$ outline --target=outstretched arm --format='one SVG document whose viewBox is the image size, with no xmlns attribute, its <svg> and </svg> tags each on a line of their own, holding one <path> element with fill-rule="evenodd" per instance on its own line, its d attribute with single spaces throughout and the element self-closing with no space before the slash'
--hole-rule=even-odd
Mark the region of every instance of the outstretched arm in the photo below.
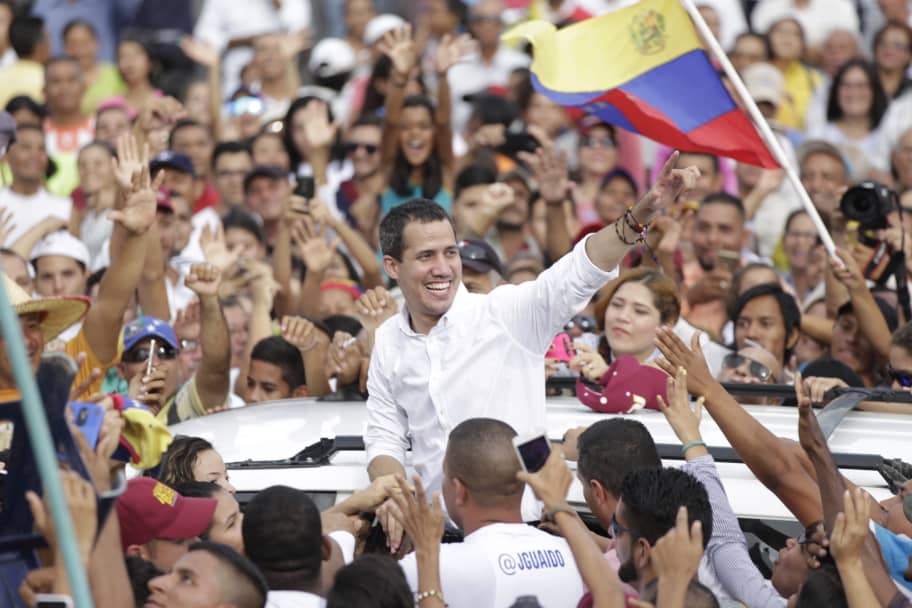
<svg viewBox="0 0 912 608">
<path fill-rule="evenodd" d="M 381 146 L 381 171 L 386 175 L 393 165 L 398 148 L 398 135 L 400 127 L 401 111 L 409 78 L 417 63 L 417 57 L 412 39 L 410 26 L 407 25 L 399 29 L 388 32 L 383 38 L 378 47 L 383 54 L 390 58 L 392 66 L 385 102 Z"/>
<path fill-rule="evenodd" d="M 198 264 L 191 267 L 186 280 L 187 287 L 196 293 L 200 302 L 202 362 L 196 374 L 196 388 L 202 404 L 208 410 L 223 406 L 227 398 L 229 390 L 230 362 L 230 342 L 227 324 L 223 316 L 218 296 L 218 291 L 221 274 L 218 268 L 210 264 Z"/>
</svg>

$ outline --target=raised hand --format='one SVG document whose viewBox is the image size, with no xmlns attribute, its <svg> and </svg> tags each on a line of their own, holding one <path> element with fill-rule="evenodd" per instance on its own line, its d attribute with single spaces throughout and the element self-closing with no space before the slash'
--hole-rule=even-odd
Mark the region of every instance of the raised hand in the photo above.
<svg viewBox="0 0 912 608">
<path fill-rule="evenodd" d="M 227 245 L 222 225 L 219 221 L 214 230 L 208 224 L 203 227 L 200 236 L 200 246 L 207 262 L 217 267 L 224 273 L 236 264 L 240 255 L 240 250 L 230 251 Z"/>
<path fill-rule="evenodd" d="M 340 243 L 338 237 L 334 238 L 332 242 L 327 241 L 324 228 L 307 219 L 294 223 L 291 227 L 292 238 L 297 244 L 299 256 L 303 259 L 308 271 L 323 272 L 328 268 Z"/>
<path fill-rule="evenodd" d="M 130 190 L 123 208 L 109 211 L 108 219 L 119 224 L 131 235 L 140 236 L 146 233 L 156 218 L 157 202 L 157 192 L 163 182 L 164 176 L 163 172 L 158 175 L 152 183 L 149 168 L 146 163 L 138 173 L 133 174 Z"/>
<path fill-rule="evenodd" d="M 154 413 L 158 413 L 166 403 L 166 395 L 164 395 L 166 372 L 165 368 L 153 368 L 150 374 L 146 375 L 144 371 L 135 375 L 129 383 L 128 390 L 128 397 L 150 408 Z"/>
<path fill-rule="evenodd" d="M 444 74 L 454 65 L 462 60 L 468 55 L 476 50 L 476 44 L 473 38 L 468 34 L 464 34 L 454 37 L 448 34 L 443 36 L 436 52 L 435 62 L 438 74 Z"/>
<path fill-rule="evenodd" d="M 566 154 L 562 152 L 558 153 L 552 146 L 542 146 L 534 153 L 520 152 L 520 159 L 529 164 L 538 182 L 540 195 L 548 205 L 560 205 L 566 201 L 570 183 L 568 174 Z"/>
<path fill-rule="evenodd" d="M 400 491 L 392 494 L 392 499 L 399 509 L 391 512 L 414 543 L 416 550 L 425 553 L 433 553 L 439 551 L 439 547 L 443 534 L 446 517 L 443 512 L 440 495 L 435 493 L 429 504 L 421 479 L 417 475 L 413 477 L 415 491 L 414 497 L 404 478 L 397 478 Z"/>
<path fill-rule="evenodd" d="M 417 54 L 411 34 L 411 25 L 407 25 L 390 31 L 385 34 L 378 45 L 378 50 L 391 59 L 394 72 L 403 80 L 408 77 L 412 69 L 417 63 Z"/>
<path fill-rule="evenodd" d="M 190 36 L 186 36 L 180 40 L 180 47 L 186 56 L 196 63 L 211 69 L 219 63 L 220 59 L 220 55 L 217 49 L 196 38 Z"/>
<path fill-rule="evenodd" d="M 846 490 L 844 494 L 844 511 L 837 515 L 830 537 L 829 551 L 837 562 L 857 562 L 861 560 L 861 549 L 869 532 L 868 522 L 870 517 L 870 502 L 865 492 L 861 488 L 856 488 L 852 491 Z"/>
<path fill-rule="evenodd" d="M 206 263 L 192 265 L 185 280 L 185 285 L 201 298 L 208 297 L 217 297 L 221 278 L 221 271 L 215 266 L 211 264 Z"/>
<path fill-rule="evenodd" d="M 642 200 L 641 204 L 650 215 L 662 209 L 670 209 L 677 199 L 695 186 L 700 174 L 699 168 L 692 166 L 682 169 L 675 168 L 680 153 L 675 151 L 668 159 L 660 171 L 656 180 L 649 192 Z M 637 216 L 641 221 L 645 222 L 650 218 Z"/>
<path fill-rule="evenodd" d="M 695 408 L 691 409 L 688 398 L 687 385 L 687 371 L 679 366 L 676 376 L 668 378 L 666 391 L 668 396 L 668 403 L 666 403 L 662 396 L 658 394 L 658 402 L 659 406 L 682 445 L 686 445 L 692 442 L 701 440 L 699 428 L 704 398 L 700 397 L 697 401 Z"/>
<path fill-rule="evenodd" d="M 609 366 L 602 356 L 588 345 L 581 342 L 575 342 L 574 347 L 577 354 L 568 363 L 568 367 L 573 370 L 583 374 L 588 379 L 597 382 L 601 379 L 608 370 Z"/>
<path fill-rule="evenodd" d="M 659 579 L 667 578 L 679 584 L 683 584 L 684 589 L 695 576 L 703 553 L 703 534 L 701 521 L 697 520 L 688 526 L 687 508 L 683 506 L 679 508 L 676 520 L 676 526 L 658 541 L 652 551 L 652 557 Z"/>
<path fill-rule="evenodd" d="M 60 470 L 60 475 L 63 494 L 74 525 L 78 547 L 83 563 L 88 561 L 94 544 L 97 527 L 97 507 L 95 491 L 91 483 L 85 480 L 77 472 Z M 36 493 L 27 490 L 26 498 L 33 516 L 36 530 L 44 536 L 48 543 L 56 552 L 59 548 L 58 541 L 48 506 Z"/>
<path fill-rule="evenodd" d="M 512 188 L 505 183 L 497 182 L 486 187 L 481 197 L 481 204 L 491 216 L 495 217 L 499 216 L 501 212 L 515 202 L 515 194 Z"/>
<path fill-rule="evenodd" d="M 809 377 L 803 379 L 803 392 L 809 397 L 812 404 L 816 403 L 819 404 L 826 402 L 825 394 L 835 388 L 843 388 L 848 386 L 844 381 L 839 378 L 829 377 Z"/>
<path fill-rule="evenodd" d="M 292 316 L 286 316 L 282 318 L 280 325 L 280 336 L 303 352 L 307 352 L 316 346 L 319 341 L 316 334 L 317 330 L 312 322 L 302 317 Z"/>
<path fill-rule="evenodd" d="M 562 455 L 561 450 L 552 448 L 549 456 L 544 466 L 538 471 L 534 473 L 522 471 L 517 472 L 517 479 L 529 485 L 544 504 L 546 509 L 565 502 L 573 476 Z"/>
<path fill-rule="evenodd" d="M 355 303 L 355 315 L 367 331 L 372 332 L 389 318 L 398 312 L 398 307 L 394 299 L 384 287 L 378 287 L 366 291 Z"/>
<path fill-rule="evenodd" d="M 147 143 L 141 151 L 133 134 L 128 132 L 121 135 L 117 141 L 117 156 L 114 162 L 114 174 L 118 184 L 122 190 L 131 192 L 134 182 L 134 176 L 142 171 L 144 167 L 149 167 L 149 148 Z"/>
<path fill-rule="evenodd" d="M 656 362 L 659 367 L 671 376 L 676 375 L 679 367 L 687 370 L 687 388 L 690 393 L 700 397 L 705 397 L 708 390 L 717 384 L 709 369 L 700 344 L 701 332 L 695 332 L 691 341 L 691 348 L 687 347 L 671 328 L 661 327 L 656 330 L 656 344 L 664 358 Z"/>
<path fill-rule="evenodd" d="M 137 116 L 137 127 L 144 132 L 148 133 L 152 131 L 163 129 L 169 129 L 180 119 L 184 117 L 186 113 L 184 107 L 178 100 L 172 97 L 153 97 L 148 100 Z"/>
<path fill-rule="evenodd" d="M 338 128 L 338 122 L 330 122 L 329 117 L 329 109 L 325 101 L 314 99 L 307 103 L 303 111 L 304 123 L 304 133 L 307 140 L 312 148 L 321 149 L 328 148 L 334 141 Z"/>
<path fill-rule="evenodd" d="M 328 378 L 335 378 L 343 386 L 354 383 L 358 380 L 362 361 L 365 355 L 360 342 L 347 332 L 336 331 L 328 350 L 325 365 L 325 373 Z"/>
<path fill-rule="evenodd" d="M 842 265 L 832 264 L 832 271 L 836 279 L 842 283 L 851 293 L 864 292 L 867 288 L 867 284 L 858 263 L 853 255 L 844 249 L 839 248 L 835 251 Z"/>
<path fill-rule="evenodd" d="M 200 303 L 195 299 L 184 308 L 177 312 L 172 327 L 177 337 L 198 334 L 201 322 Z"/>
</svg>

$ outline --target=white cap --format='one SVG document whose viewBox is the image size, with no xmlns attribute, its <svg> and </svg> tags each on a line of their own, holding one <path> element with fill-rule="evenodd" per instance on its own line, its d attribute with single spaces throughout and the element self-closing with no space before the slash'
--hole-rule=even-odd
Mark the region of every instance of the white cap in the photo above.
<svg viewBox="0 0 912 608">
<path fill-rule="evenodd" d="M 31 253 L 30 260 L 33 262 L 41 257 L 56 255 L 71 258 L 83 264 L 87 270 L 90 265 L 90 256 L 87 248 L 83 242 L 75 237 L 65 230 L 61 230 L 53 233 L 46 236 L 36 244 Z"/>
<path fill-rule="evenodd" d="M 349 72 L 355 68 L 356 60 L 355 54 L 348 42 L 339 38 L 325 38 L 313 47 L 308 63 L 308 67 L 313 76 L 323 78 L 335 76 Z"/>
<path fill-rule="evenodd" d="M 407 23 L 405 20 L 397 15 L 388 13 L 379 15 L 370 20 L 365 28 L 364 39 L 365 45 L 372 46 L 384 36 L 388 32 L 403 26 Z"/>
<path fill-rule="evenodd" d="M 759 62 L 751 65 L 744 69 L 742 76 L 745 86 L 755 102 L 768 102 L 778 107 L 782 102 L 785 95 L 785 84 L 783 75 L 776 67 L 769 63 Z"/>
</svg>

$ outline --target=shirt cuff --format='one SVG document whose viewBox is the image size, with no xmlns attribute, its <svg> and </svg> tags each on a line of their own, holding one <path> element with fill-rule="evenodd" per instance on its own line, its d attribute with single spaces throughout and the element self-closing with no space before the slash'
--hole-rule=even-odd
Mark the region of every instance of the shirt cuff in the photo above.
<svg viewBox="0 0 912 608">
<path fill-rule="evenodd" d="M 594 285 L 596 289 L 602 287 L 604 283 L 614 278 L 618 275 L 618 266 L 608 272 L 595 265 L 586 252 L 586 243 L 595 234 L 588 234 L 576 244 L 572 253 L 579 262 L 578 267 L 581 277 L 587 284 Z"/>
<path fill-rule="evenodd" d="M 345 564 L 350 564 L 353 560 L 356 541 L 354 536 L 350 532 L 338 530 L 340 531 L 329 532 L 328 536 L 338 544 Z"/>
</svg>

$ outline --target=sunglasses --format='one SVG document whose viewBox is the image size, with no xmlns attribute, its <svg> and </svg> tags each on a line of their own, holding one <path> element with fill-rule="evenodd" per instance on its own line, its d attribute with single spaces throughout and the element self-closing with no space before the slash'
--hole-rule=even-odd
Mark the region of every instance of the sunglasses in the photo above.
<svg viewBox="0 0 912 608">
<path fill-rule="evenodd" d="M 599 137 L 589 136 L 585 136 L 580 139 L 581 146 L 586 147 L 594 147 L 615 148 L 615 142 L 609 137 L 605 136 Z"/>
<path fill-rule="evenodd" d="M 886 371 L 891 380 L 897 383 L 904 388 L 912 388 L 912 371 L 900 370 L 888 366 Z"/>
<path fill-rule="evenodd" d="M 127 352 L 122 357 L 123 363 L 141 363 L 146 361 L 150 358 L 151 349 L 147 346 L 142 346 Z M 172 360 L 176 358 L 178 353 L 176 349 L 169 345 L 165 344 L 157 345 L 156 352 L 157 358 L 161 360 Z"/>
<path fill-rule="evenodd" d="M 378 145 L 364 143 L 354 142 L 348 142 L 343 145 L 344 150 L 345 154 L 351 154 L 355 153 L 359 149 L 363 149 L 369 154 L 375 154 L 379 149 Z"/>
<path fill-rule="evenodd" d="M 751 376 L 762 381 L 768 380 L 772 374 L 772 370 L 764 364 L 754 361 L 742 355 L 735 353 L 730 353 L 723 358 L 722 364 L 725 369 L 737 369 L 749 361 L 749 371 Z"/>
<path fill-rule="evenodd" d="M 479 23 L 501 24 L 502 20 L 501 16 L 497 15 L 490 15 L 476 14 L 469 17 L 470 22 L 481 24 Z"/>
</svg>

